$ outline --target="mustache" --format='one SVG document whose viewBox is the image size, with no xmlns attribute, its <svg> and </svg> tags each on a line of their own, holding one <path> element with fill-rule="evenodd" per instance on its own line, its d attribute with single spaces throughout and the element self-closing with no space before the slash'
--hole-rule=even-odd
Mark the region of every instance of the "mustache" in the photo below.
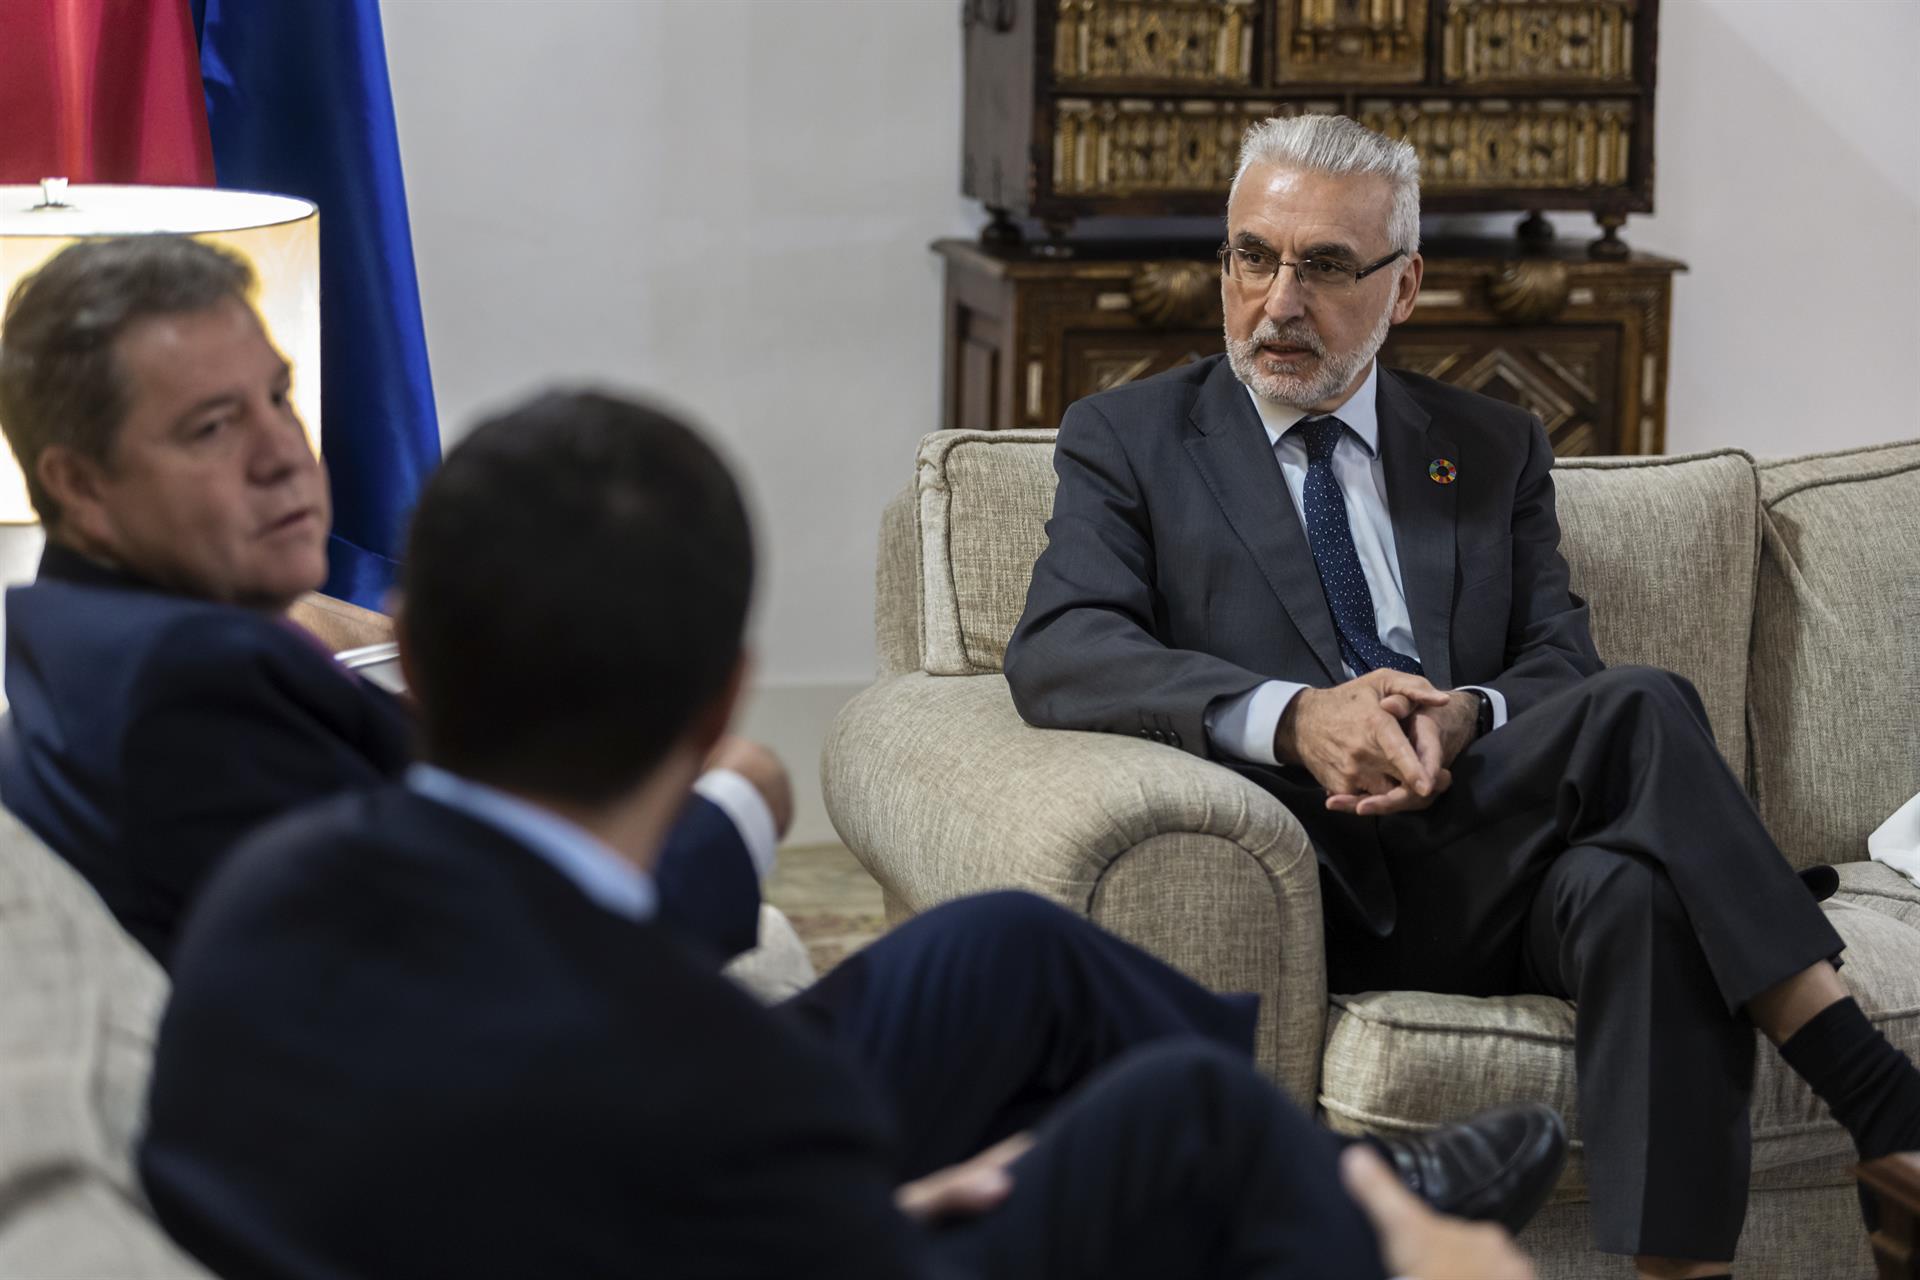
<svg viewBox="0 0 1920 1280">
<path fill-rule="evenodd" d="M 1312 326 L 1301 320 L 1290 321 L 1286 326 L 1279 326 L 1269 319 L 1263 321 L 1251 334 L 1248 340 L 1253 347 L 1269 344 L 1295 346 L 1309 351 L 1319 357 L 1326 357 L 1328 351 L 1322 339 Z"/>
</svg>

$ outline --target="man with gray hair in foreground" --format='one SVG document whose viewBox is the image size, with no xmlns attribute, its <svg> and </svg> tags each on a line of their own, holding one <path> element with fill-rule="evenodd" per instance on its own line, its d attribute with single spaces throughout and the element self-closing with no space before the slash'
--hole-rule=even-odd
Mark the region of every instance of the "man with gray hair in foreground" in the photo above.
<svg viewBox="0 0 1920 1280">
<path fill-rule="evenodd" d="M 1744 1219 L 1750 1159 L 1749 1107 L 1757 1025 L 1830 1107 L 1866 1158 L 1920 1146 L 1920 1077 L 1847 995 L 1834 966 L 1843 943 L 1777 849 L 1716 748 L 1701 700 L 1684 678 L 1657 669 L 1602 666 L 1559 548 L 1548 439 L 1532 414 L 1428 378 L 1381 369 L 1376 358 L 1390 327 L 1411 315 L 1420 284 L 1418 160 L 1412 148 L 1339 116 L 1270 119 L 1248 131 L 1228 204 L 1222 282 L 1227 354 L 1077 402 L 1059 428 L 1055 509 L 1005 668 L 1018 709 L 1035 726 L 1139 734 L 1223 763 L 1268 789 L 1297 815 L 1320 855 L 1333 990 L 1417 989 L 1474 995 L 1540 992 L 1575 1000 L 1578 1085 L 1598 1248 L 1633 1256 L 1646 1277 L 1726 1275 Z"/>
</svg>

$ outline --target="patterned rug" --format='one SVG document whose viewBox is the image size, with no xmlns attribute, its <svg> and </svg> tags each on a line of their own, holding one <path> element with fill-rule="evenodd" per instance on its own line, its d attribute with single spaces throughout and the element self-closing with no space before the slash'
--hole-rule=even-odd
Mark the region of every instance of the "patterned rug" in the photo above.
<svg viewBox="0 0 1920 1280">
<path fill-rule="evenodd" d="M 823 974 L 845 957 L 886 931 L 880 888 L 841 844 L 783 847 L 775 873 L 767 885 L 767 899 L 785 913 L 804 942 L 817 972 Z"/>
</svg>

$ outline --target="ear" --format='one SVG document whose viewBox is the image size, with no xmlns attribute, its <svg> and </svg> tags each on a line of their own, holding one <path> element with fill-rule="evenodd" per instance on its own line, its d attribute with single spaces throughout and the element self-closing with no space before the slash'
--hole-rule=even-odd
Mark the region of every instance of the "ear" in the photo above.
<svg viewBox="0 0 1920 1280">
<path fill-rule="evenodd" d="M 1417 251 L 1410 258 L 1396 281 L 1396 295 L 1392 315 L 1392 324 L 1402 324 L 1412 315 L 1424 272 L 1424 259 Z"/>
<path fill-rule="evenodd" d="M 743 649 L 738 656 L 722 689 L 709 703 L 696 714 L 684 738 L 686 744 L 694 750 L 697 759 L 705 759 L 728 728 L 733 719 L 752 667 L 751 655 Z"/>
<path fill-rule="evenodd" d="M 35 463 L 36 479 L 58 506 L 60 530 L 65 537 L 83 547 L 106 547 L 112 544 L 114 527 L 105 494 L 106 468 L 98 462 L 64 445 L 48 444 L 41 452 Z"/>
</svg>

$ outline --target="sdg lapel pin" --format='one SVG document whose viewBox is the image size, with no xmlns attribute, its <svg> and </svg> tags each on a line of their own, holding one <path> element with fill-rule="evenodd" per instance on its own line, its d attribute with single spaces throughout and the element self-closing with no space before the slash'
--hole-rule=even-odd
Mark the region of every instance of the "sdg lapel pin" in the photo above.
<svg viewBox="0 0 1920 1280">
<path fill-rule="evenodd" d="M 1457 477 L 1457 468 L 1451 460 L 1444 458 L 1438 458 L 1429 463 L 1428 474 L 1433 483 L 1444 485 L 1453 483 Z"/>
</svg>

